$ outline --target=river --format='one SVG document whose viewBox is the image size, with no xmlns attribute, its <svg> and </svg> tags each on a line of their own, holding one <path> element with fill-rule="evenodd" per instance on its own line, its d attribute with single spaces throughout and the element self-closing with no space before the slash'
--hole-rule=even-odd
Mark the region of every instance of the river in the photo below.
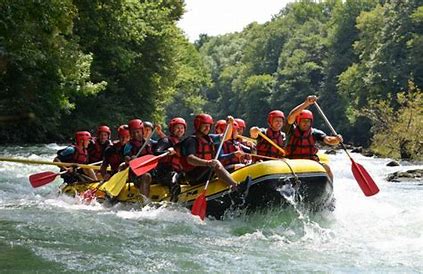
<svg viewBox="0 0 423 274">
<path fill-rule="evenodd" d="M 83 205 L 77 199 L 55 195 L 61 179 L 40 188 L 33 189 L 28 182 L 28 175 L 42 171 L 57 171 L 57 167 L 0 162 L 0 271 L 5 272 L 77 272 L 81 271 L 120 272 L 309 272 L 421 272 L 423 267 L 423 183 L 417 182 L 389 183 L 385 178 L 387 173 L 414 168 L 421 166 L 404 163 L 399 167 L 386 167 L 387 159 L 368 158 L 354 153 L 354 158 L 366 168 L 380 188 L 380 193 L 372 197 L 365 197 L 351 174 L 350 162 L 344 153 L 330 156 L 335 178 L 336 209 L 332 212 L 313 214 L 302 213 L 293 208 L 289 210 L 273 210 L 230 218 L 220 221 L 207 219 L 203 222 L 191 215 L 187 209 L 177 206 L 165 208 L 145 208 L 141 210 L 128 209 L 119 205 L 112 208 L 105 208 L 98 204 Z M 59 147 L 54 144 L 47 145 L 20 147 L 0 147 L 0 156 L 5 157 L 18 157 L 41 160 L 51 160 Z"/>
</svg>

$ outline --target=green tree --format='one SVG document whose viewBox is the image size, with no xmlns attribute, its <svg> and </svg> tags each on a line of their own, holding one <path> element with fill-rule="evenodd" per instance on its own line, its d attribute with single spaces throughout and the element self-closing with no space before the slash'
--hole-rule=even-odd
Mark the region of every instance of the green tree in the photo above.
<svg viewBox="0 0 423 274">
<path fill-rule="evenodd" d="M 90 68 L 92 61 L 92 55 L 83 52 L 72 35 L 73 23 L 77 10 L 71 1 L 12 1 L 4 0 L 0 4 L 0 114 L 14 117 L 20 121 L 14 123 L 13 126 L 1 127 L 0 132 L 0 142 L 30 142 L 53 139 L 58 137 L 60 121 L 63 114 L 76 108 L 74 96 L 86 96 L 97 93 L 105 87 L 105 83 L 99 81 L 94 85 L 90 80 Z M 27 113 L 33 119 L 25 119 L 19 115 Z"/>
</svg>

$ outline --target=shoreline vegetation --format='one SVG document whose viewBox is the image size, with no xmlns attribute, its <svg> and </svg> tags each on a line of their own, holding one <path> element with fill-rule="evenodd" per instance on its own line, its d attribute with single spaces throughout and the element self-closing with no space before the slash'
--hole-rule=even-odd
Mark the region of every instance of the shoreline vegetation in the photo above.
<svg viewBox="0 0 423 274">
<path fill-rule="evenodd" d="M 185 5 L 183 0 L 156 1 L 151 0 L 135 2 L 125 0 L 97 1 L 69 0 L 44 2 L 16 0 L 4 0 L 0 5 L 0 144 L 67 142 L 76 130 L 92 130 L 102 123 L 114 128 L 136 117 L 165 125 L 167 120 L 175 116 L 184 117 L 191 126 L 193 115 L 205 111 L 217 119 L 231 115 L 245 119 L 248 126 L 264 126 L 267 113 L 273 109 L 283 110 L 286 114 L 309 94 L 317 94 L 321 105 L 347 143 L 368 148 L 377 155 L 398 159 L 423 160 L 423 143 L 420 138 L 423 131 L 423 46 L 423 6 L 419 0 L 401 1 L 348 0 L 318 1 L 304 0 L 290 3 L 265 24 L 251 23 L 240 32 L 212 37 L 204 34 L 191 44 L 175 23 L 183 16 Z M 322 120 L 316 115 L 315 126 L 327 131 Z"/>
</svg>

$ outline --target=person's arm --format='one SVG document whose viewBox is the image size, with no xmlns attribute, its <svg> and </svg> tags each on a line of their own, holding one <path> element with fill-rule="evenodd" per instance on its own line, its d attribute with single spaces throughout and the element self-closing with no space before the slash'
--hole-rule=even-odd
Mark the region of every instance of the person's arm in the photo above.
<svg viewBox="0 0 423 274">
<path fill-rule="evenodd" d="M 334 146 L 334 145 L 338 145 L 338 144 L 343 142 L 343 139 L 341 135 L 336 135 L 338 136 L 328 136 L 324 137 L 323 142 L 326 144 Z"/>
<path fill-rule="evenodd" d="M 153 152 L 153 154 L 157 156 L 158 155 L 162 154 L 168 151 L 169 148 L 172 147 L 172 146 L 168 138 L 167 137 L 163 137 L 165 138 L 162 138 L 158 141 L 156 146 Z"/>
<path fill-rule="evenodd" d="M 260 128 L 255 126 L 255 127 L 250 128 L 250 137 L 253 139 L 259 139 L 259 137 L 260 139 L 259 132 L 261 132 L 265 134 L 266 129 Z"/>
<path fill-rule="evenodd" d="M 300 113 L 303 110 L 307 108 L 311 105 L 315 103 L 317 100 L 317 96 L 313 95 L 311 95 L 307 97 L 304 102 L 297 106 L 292 110 L 291 111 L 288 116 L 287 121 L 288 124 L 292 124 L 295 122 L 296 118 Z"/>
<path fill-rule="evenodd" d="M 163 133 L 162 128 L 160 124 L 156 124 L 155 126 L 157 135 L 158 135 L 160 139 L 165 138 L 166 136 L 164 132 Z"/>
</svg>

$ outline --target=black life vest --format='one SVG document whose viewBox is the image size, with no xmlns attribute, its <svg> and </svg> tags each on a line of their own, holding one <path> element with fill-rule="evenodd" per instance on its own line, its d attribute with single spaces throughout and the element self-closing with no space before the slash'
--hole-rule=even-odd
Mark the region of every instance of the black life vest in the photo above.
<svg viewBox="0 0 423 274">
<path fill-rule="evenodd" d="M 283 156 L 279 150 L 277 149 L 271 144 L 266 140 L 264 138 L 260 138 L 258 142 L 256 147 L 257 149 L 257 154 L 260 155 L 271 157 L 281 158 Z M 270 128 L 267 128 L 266 131 L 265 135 L 274 142 L 280 147 L 283 148 L 284 144 L 285 135 L 283 132 L 279 131 L 274 131 Z"/>
<path fill-rule="evenodd" d="M 312 133 L 312 128 L 304 132 L 300 131 L 299 127 L 295 127 L 293 133 L 289 138 L 288 144 L 286 150 L 287 148 L 287 153 L 289 158 L 298 159 L 311 159 L 319 162 L 319 158 L 317 155 L 318 150 L 315 145 L 316 141 Z"/>
</svg>

